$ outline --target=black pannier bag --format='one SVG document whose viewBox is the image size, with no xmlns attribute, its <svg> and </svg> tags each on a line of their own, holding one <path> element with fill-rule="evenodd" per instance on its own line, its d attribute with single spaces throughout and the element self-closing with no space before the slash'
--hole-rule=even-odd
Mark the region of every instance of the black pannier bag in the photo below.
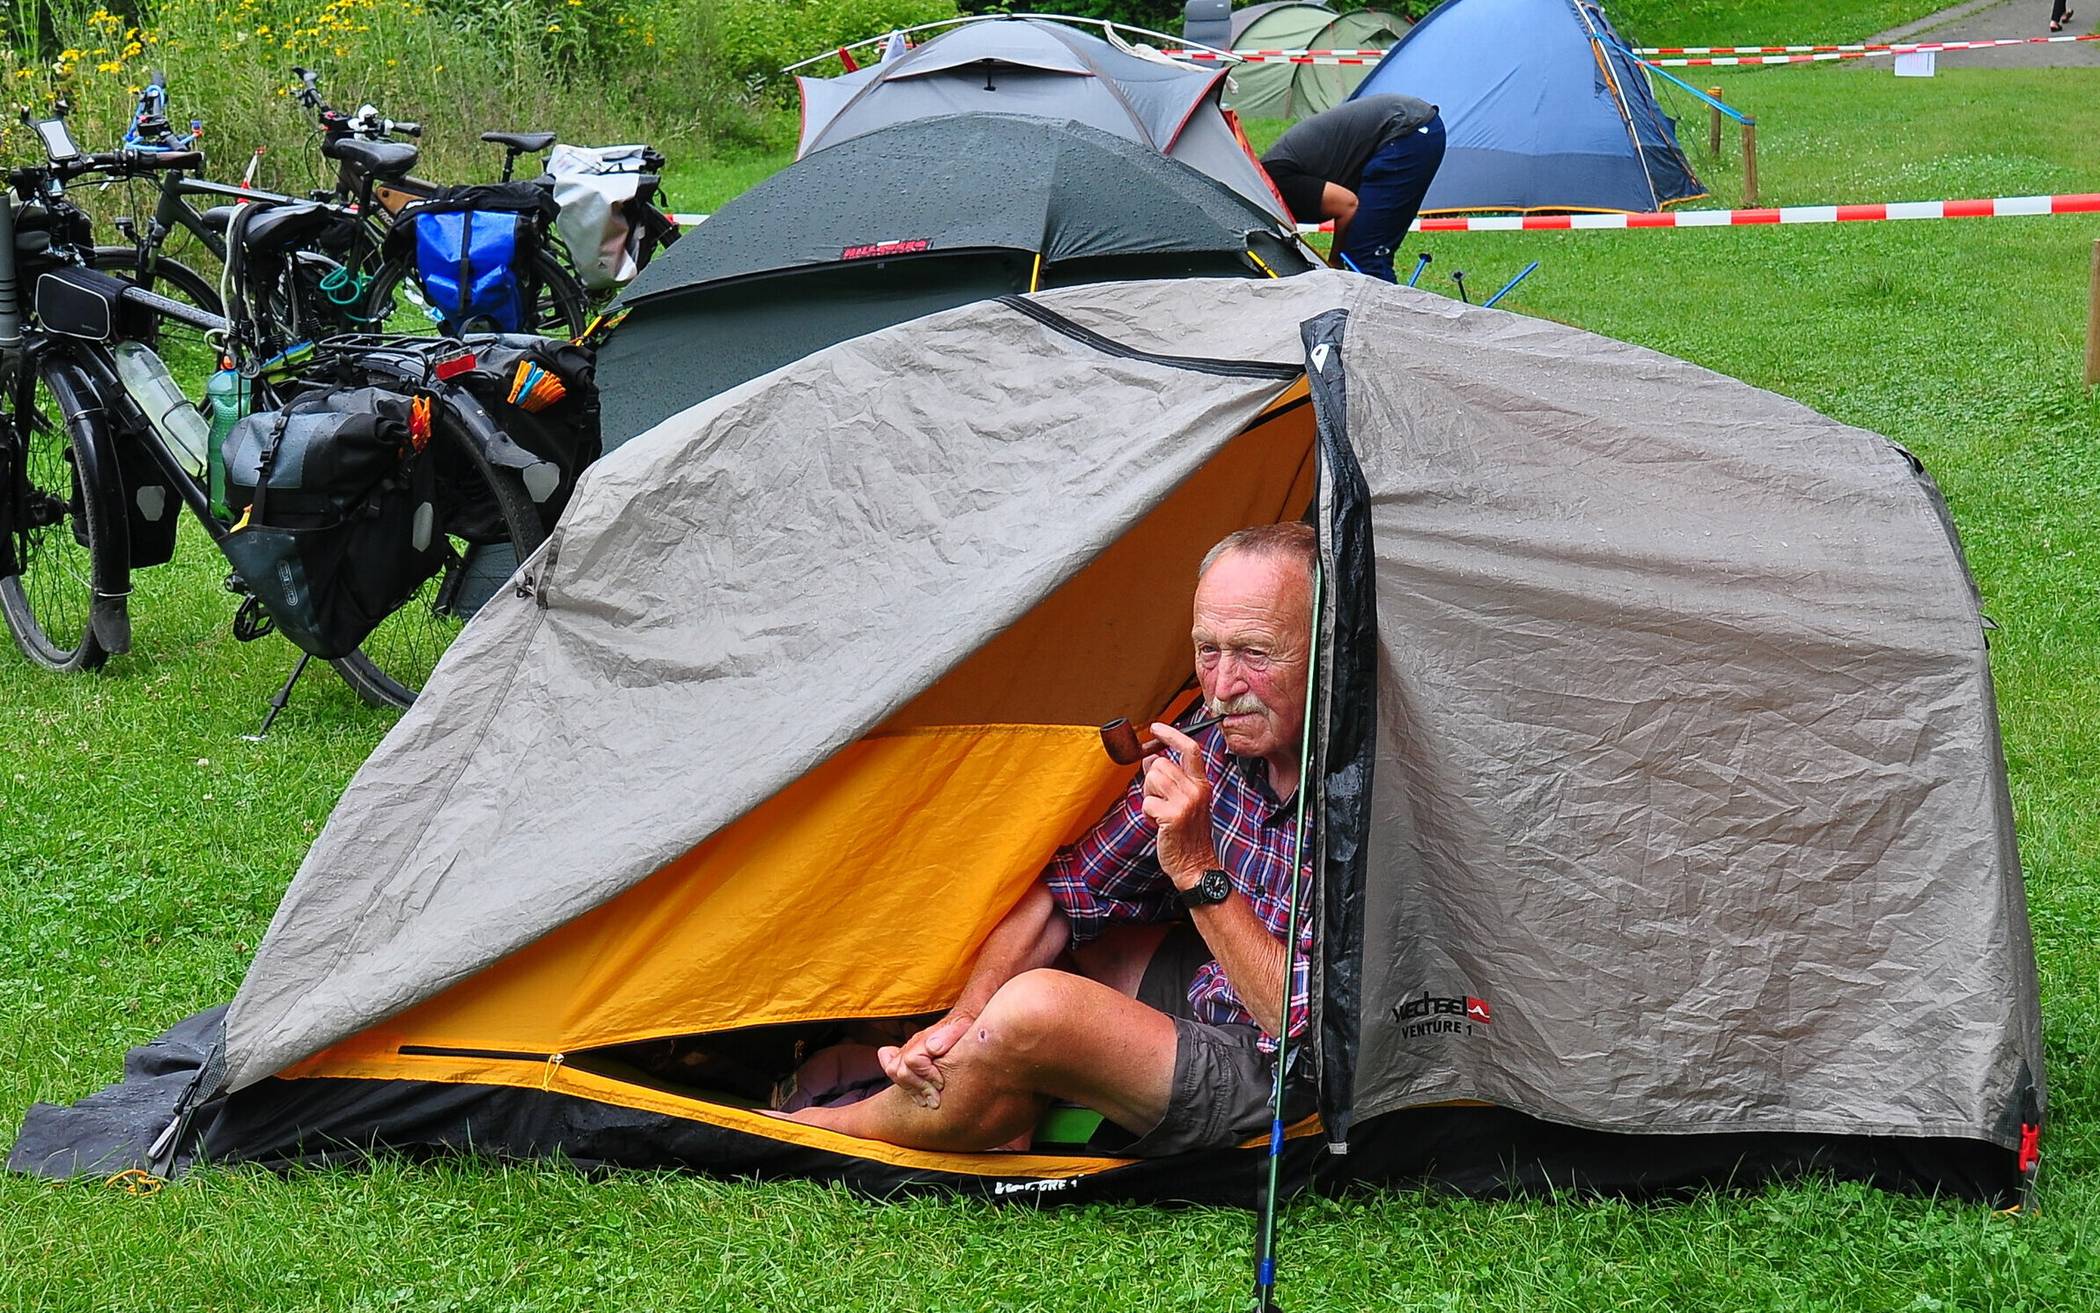
<svg viewBox="0 0 2100 1313">
<path fill-rule="evenodd" d="M 475 366 L 451 380 L 469 390 L 516 445 L 551 468 L 527 468 L 519 471 L 526 490 L 539 511 L 542 530 L 552 531 L 581 474 L 602 452 L 594 351 L 575 342 L 515 334 L 473 338 L 470 344 L 475 354 Z M 490 505 L 487 522 L 461 512 L 463 518 L 451 525 L 453 533 L 479 543 L 503 537 L 500 515 Z"/>
<path fill-rule="evenodd" d="M 228 432 L 224 445 L 228 506 L 242 520 L 222 545 L 239 576 L 291 641 L 314 656 L 330 659 L 346 656 L 444 564 L 450 548 L 438 513 L 434 462 L 411 434 L 412 397 L 376 388 L 335 388 L 305 393 L 281 410 L 249 415 Z"/>
<path fill-rule="evenodd" d="M 124 434 L 114 443 L 120 480 L 125 497 L 129 564 L 136 569 L 166 564 L 174 556 L 182 498 L 144 445 L 147 440 Z"/>
</svg>

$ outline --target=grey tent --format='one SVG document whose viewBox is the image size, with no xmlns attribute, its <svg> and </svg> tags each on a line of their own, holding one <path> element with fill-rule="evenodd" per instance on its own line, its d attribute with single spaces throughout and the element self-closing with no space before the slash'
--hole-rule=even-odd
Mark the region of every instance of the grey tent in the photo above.
<svg viewBox="0 0 2100 1313">
<path fill-rule="evenodd" d="M 1244 52 L 1272 51 L 1388 49 L 1405 36 L 1409 26 L 1407 19 L 1379 9 L 1359 9 L 1338 15 L 1326 5 L 1284 0 L 1235 10 L 1231 15 L 1230 48 Z M 1230 66 L 1224 103 L 1241 115 L 1301 119 L 1343 103 L 1369 74 L 1376 57 L 1350 64 L 1252 61 Z"/>
<path fill-rule="evenodd" d="M 892 59 L 834 78 L 798 77 L 803 103 L 799 156 L 806 156 L 876 129 L 908 120 L 964 112 L 995 112 L 1071 119 L 1139 143 L 1216 178 L 1282 221 L 1288 213 L 1248 146 L 1218 103 L 1226 75 L 1220 68 L 1196 68 L 1110 42 L 1066 23 L 1043 18 L 996 16 L 961 24 Z"/>
<path fill-rule="evenodd" d="M 1213 178 L 1135 142 L 1068 120 L 974 112 L 908 121 L 862 135 L 803 159 L 736 198 L 653 262 L 622 298 L 627 315 L 603 346 L 598 366 L 604 440 L 608 450 L 694 403 L 846 338 L 969 301 L 1084 282 L 1174 276 L 1278 276 L 1303 272 L 1315 263 L 1292 229 Z"/>
<path fill-rule="evenodd" d="M 10 1165 L 59 1176 L 159 1160 L 348 1160 L 382 1145 L 843 1179 L 865 1189 L 954 1188 L 1061 1203 L 1107 1197 L 1247 1199 L 1262 1147 L 1135 1161 L 1091 1141 L 979 1156 L 900 1150 L 762 1116 L 765 1081 L 839 1021 L 932 1013 L 950 1002 L 988 928 L 1128 778 L 1098 751 L 1097 723 L 1169 703 L 1187 675 L 1187 602 L 1204 548 L 1237 525 L 1310 516 L 1325 563 L 1314 761 L 1317 1116 L 1286 1141 L 1293 1184 L 1434 1178 L 1486 1190 L 1546 1183 L 1644 1190 L 1809 1170 L 2002 1201 L 2022 1195 L 2045 1110 L 2037 985 L 1976 593 L 1935 485 L 1901 448 L 1782 398 L 1638 347 L 1337 272 L 1297 278 L 1105 283 L 960 307 L 843 343 L 673 417 L 589 470 L 553 538 L 459 637 L 416 704 L 358 773 L 293 881 L 235 999 L 133 1054 L 130 1083 L 28 1116 Z"/>
</svg>

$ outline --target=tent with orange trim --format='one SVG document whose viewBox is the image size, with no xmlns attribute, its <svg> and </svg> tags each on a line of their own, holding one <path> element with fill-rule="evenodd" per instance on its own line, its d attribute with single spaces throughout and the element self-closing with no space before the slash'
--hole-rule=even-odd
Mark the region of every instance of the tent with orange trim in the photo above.
<svg viewBox="0 0 2100 1313">
<path fill-rule="evenodd" d="M 1260 1146 L 1142 1161 L 1047 1125 L 1027 1153 L 913 1152 L 765 1117 L 766 1083 L 839 1028 L 925 1016 L 954 999 L 978 945 L 1054 851 L 1092 821 L 1128 779 L 1098 748 L 1099 722 L 1171 703 L 1188 676 L 1187 621 L 1196 561 L 1231 528 L 1304 516 L 1318 527 L 1324 579 L 1310 805 L 1318 1116 L 1293 1132 L 1285 1167 L 1294 1185 L 1433 1178 L 1484 1191 L 1547 1183 L 1645 1191 L 1808 1169 L 2001 1201 L 2021 1196 L 2045 1110 L 2036 981 L 1976 593 L 1933 482 L 1894 444 L 1729 378 L 1593 335 L 1332 272 L 1291 279 L 1134 281 L 977 303 L 844 342 L 671 418 L 592 467 L 553 536 L 458 639 L 419 700 L 355 777 L 292 883 L 235 999 L 133 1052 L 125 1084 L 29 1114 L 9 1166 L 48 1175 L 455 1150 L 1044 1199 L 1251 1197 Z"/>
</svg>

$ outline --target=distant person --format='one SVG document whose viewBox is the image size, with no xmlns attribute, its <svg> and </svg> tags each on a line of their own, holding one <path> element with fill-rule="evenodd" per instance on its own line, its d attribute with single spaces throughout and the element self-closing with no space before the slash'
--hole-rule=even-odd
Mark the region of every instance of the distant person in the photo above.
<svg viewBox="0 0 2100 1313">
<path fill-rule="evenodd" d="M 1334 222 L 1331 264 L 1397 283 L 1393 258 L 1420 208 L 1445 153 L 1445 130 L 1436 106 L 1407 95 L 1387 94 L 1358 98 L 1306 119 L 1282 134 L 1261 161 L 1294 216 L 1302 223 Z"/>
<path fill-rule="evenodd" d="M 2073 18 L 2075 12 L 2069 8 L 2066 0 L 2053 0 L 2052 9 L 2052 15 L 2049 25 L 2050 32 L 2059 32 L 2063 30 L 2064 24 Z"/>
</svg>

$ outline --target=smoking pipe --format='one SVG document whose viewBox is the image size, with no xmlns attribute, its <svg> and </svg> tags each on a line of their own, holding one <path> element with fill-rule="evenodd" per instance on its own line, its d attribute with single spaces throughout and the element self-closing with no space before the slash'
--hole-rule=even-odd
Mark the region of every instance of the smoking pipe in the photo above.
<svg viewBox="0 0 2100 1313">
<path fill-rule="evenodd" d="M 1157 739 L 1138 740 L 1136 729 L 1124 718 L 1119 717 L 1101 726 L 1100 732 L 1103 748 L 1112 761 L 1120 765 L 1135 765 L 1145 757 L 1162 751 L 1163 744 Z M 1192 734 L 1219 724 L 1226 717 L 1221 714 L 1202 719 L 1183 728 L 1184 733 Z"/>
</svg>

